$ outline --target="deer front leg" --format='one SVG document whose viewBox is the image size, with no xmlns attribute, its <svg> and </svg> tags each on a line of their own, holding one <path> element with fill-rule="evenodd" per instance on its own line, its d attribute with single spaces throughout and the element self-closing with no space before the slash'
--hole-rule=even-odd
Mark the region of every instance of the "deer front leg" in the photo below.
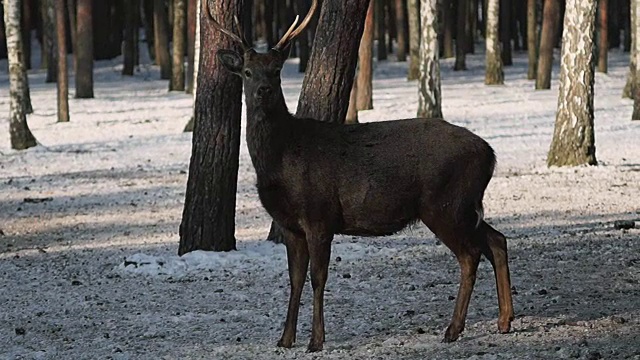
<svg viewBox="0 0 640 360">
<path fill-rule="evenodd" d="M 288 264 L 291 290 L 287 315 L 283 334 L 277 345 L 280 347 L 291 348 L 296 339 L 297 318 L 298 318 L 301 294 L 305 283 L 309 260 L 309 254 L 306 241 L 303 237 L 294 234 L 284 230 L 285 234 Z"/>
<path fill-rule="evenodd" d="M 325 337 L 324 324 L 324 318 L 323 303 L 325 286 L 328 275 L 328 268 L 330 259 L 331 247 L 330 249 L 332 237 L 315 238 L 313 237 L 307 237 L 308 246 L 311 266 L 311 279 L 313 290 L 313 309 L 312 332 L 311 339 L 308 348 L 308 352 L 314 352 L 322 350 Z"/>
</svg>

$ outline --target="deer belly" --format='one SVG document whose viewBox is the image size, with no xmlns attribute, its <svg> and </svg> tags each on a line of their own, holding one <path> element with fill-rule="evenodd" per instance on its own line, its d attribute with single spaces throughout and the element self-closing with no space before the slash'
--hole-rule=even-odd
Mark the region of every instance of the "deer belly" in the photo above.
<svg viewBox="0 0 640 360">
<path fill-rule="evenodd" d="M 376 236 L 389 235 L 397 232 L 401 230 L 411 223 L 416 221 L 418 217 L 418 212 L 416 199 L 409 196 L 398 196 L 391 191 L 374 195 L 371 194 L 363 196 L 359 196 L 355 194 L 342 201 L 343 230 L 340 232 L 347 235 L 368 236 Z"/>
</svg>

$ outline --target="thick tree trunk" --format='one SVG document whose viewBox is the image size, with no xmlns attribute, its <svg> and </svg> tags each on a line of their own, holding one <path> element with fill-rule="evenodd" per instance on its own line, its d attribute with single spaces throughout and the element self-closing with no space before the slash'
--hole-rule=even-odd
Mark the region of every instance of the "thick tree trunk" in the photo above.
<svg viewBox="0 0 640 360">
<path fill-rule="evenodd" d="M 419 0 L 408 0 L 408 21 L 409 27 L 410 61 L 407 79 L 410 80 L 415 80 L 419 78 L 420 54 L 420 25 L 419 4 Z"/>
<path fill-rule="evenodd" d="M 456 44 L 456 57 L 454 67 L 454 71 L 466 70 L 466 26 L 468 18 L 467 14 L 468 6 L 468 0 L 457 0 L 457 17 Z"/>
<path fill-rule="evenodd" d="M 441 101 L 441 88 L 439 58 L 438 33 L 437 8 L 437 0 L 421 0 L 420 6 L 421 34 L 420 54 L 419 94 L 419 105 L 417 113 L 417 117 L 432 118 L 442 118 Z"/>
<path fill-rule="evenodd" d="M 634 31 L 633 35 L 629 37 L 631 40 L 630 57 L 629 70 L 626 83 L 623 92 L 622 97 L 627 98 L 634 99 L 635 97 L 636 91 L 635 87 L 636 83 L 637 55 L 637 50 L 639 43 L 638 38 L 635 36 L 636 32 Z M 638 29 L 636 6 L 634 6 L 636 0 L 630 0 L 634 2 L 630 8 L 630 19 L 631 29 Z"/>
<path fill-rule="evenodd" d="M 598 0 L 599 2 L 598 16 L 600 33 L 599 31 L 598 56 L 598 64 L 597 68 L 598 72 L 604 73 L 608 73 L 608 52 L 609 48 L 608 39 L 608 5 L 607 7 L 608 0 Z"/>
<path fill-rule="evenodd" d="M 527 78 L 531 80 L 535 79 L 537 70 L 538 47 L 537 45 L 538 39 L 536 15 L 536 0 L 528 0 L 527 5 L 527 33 L 528 67 L 528 71 Z"/>
<path fill-rule="evenodd" d="M 56 40 L 58 62 L 57 83 L 58 122 L 69 122 L 68 90 L 68 78 L 67 61 L 66 57 L 67 53 L 66 49 L 65 14 L 66 8 L 63 0 L 55 0 L 56 28 L 57 42 Z"/>
<path fill-rule="evenodd" d="M 134 76 L 135 56 L 134 32 L 137 31 L 136 27 L 136 23 L 134 18 L 135 14 L 135 8 L 139 5 L 136 0 L 128 0 L 125 4 L 125 19 L 124 32 L 123 55 L 123 66 L 122 75 L 129 76 Z"/>
<path fill-rule="evenodd" d="M 9 115 L 10 127 L 10 139 L 12 148 L 18 150 L 22 150 L 36 145 L 36 141 L 27 124 L 25 109 L 24 89 L 26 76 L 26 70 L 23 62 L 24 56 L 22 53 L 24 46 L 22 43 L 22 36 L 20 24 L 21 12 L 19 1 L 14 1 L 4 0 L 3 5 L 4 19 L 9 69 L 9 77 L 10 111 Z"/>
<path fill-rule="evenodd" d="M 194 68 L 195 46 L 195 38 L 197 7 L 199 3 L 199 0 L 188 0 L 187 11 L 187 61 L 186 86 L 186 92 L 189 94 L 193 94 L 194 90 L 193 84 L 194 76 Z"/>
<path fill-rule="evenodd" d="M 595 150 L 594 127 L 594 69 L 595 61 L 593 52 L 595 37 L 596 0 L 567 0 L 566 12 L 564 18 L 559 92 L 558 107 L 553 138 L 547 160 L 548 166 L 573 166 L 586 164 L 597 165 Z"/>
<path fill-rule="evenodd" d="M 560 18 L 559 11 L 559 5 L 557 0 L 545 0 L 544 2 L 542 27 L 541 34 L 536 82 L 535 89 L 550 89 L 552 67 L 553 61 L 553 51 L 556 40 L 559 20 Z"/>
<path fill-rule="evenodd" d="M 631 5 L 634 16 L 634 28 L 633 36 L 634 40 L 633 42 L 634 48 L 632 52 L 635 56 L 635 60 L 636 64 L 640 64 L 640 27 L 638 26 L 637 19 L 638 14 L 640 14 L 640 0 L 631 0 Z M 633 91 L 635 92 L 633 109 L 632 116 L 632 120 L 640 120 L 640 75 L 638 72 L 638 68 L 636 65 L 634 77 L 635 83 L 633 87 Z"/>
<path fill-rule="evenodd" d="M 406 30 L 405 5 L 405 0 L 395 0 L 395 9 L 396 31 L 396 53 L 397 61 L 403 62 L 406 61 L 407 38 L 405 28 Z"/>
<path fill-rule="evenodd" d="M 316 35 L 308 68 L 304 79 L 296 116 L 312 118 L 322 121 L 344 123 L 348 107 L 355 74 L 358 48 L 363 31 L 369 0 L 325 0 L 322 4 Z M 283 237 L 281 231 L 276 223 L 272 223 L 267 239 L 279 243 L 283 242 Z"/>
<path fill-rule="evenodd" d="M 213 27 L 204 8 L 208 2 L 202 1 L 201 17 L 203 53 L 196 93 L 195 125 L 184 209 L 180 230 L 179 255 L 198 250 L 230 251 L 235 249 L 235 212 L 240 136 L 240 124 L 242 104 L 242 84 L 240 78 L 225 70 L 216 59 L 215 53 L 220 49 L 233 49 L 241 51 L 236 44 Z M 224 28 L 231 29 L 235 28 L 233 17 L 242 15 L 244 2 L 235 0 L 220 0 L 212 3 L 211 13 Z"/>
<path fill-rule="evenodd" d="M 185 14 L 186 7 L 185 0 L 173 0 L 173 10 L 174 14 L 173 29 L 173 43 L 172 68 L 170 86 L 170 91 L 184 91 L 185 87 L 184 66 L 184 54 L 185 50 L 184 37 L 186 13 Z"/>
<path fill-rule="evenodd" d="M 377 57 L 378 61 L 387 60 L 386 35 L 387 29 L 385 23 L 385 0 L 370 0 L 375 2 L 375 8 L 374 13 L 375 19 L 377 26 Z"/>
<path fill-rule="evenodd" d="M 510 0 L 500 0 L 500 37 L 502 44 L 502 49 L 501 53 L 503 65 L 506 66 L 512 65 L 512 46 L 511 42 L 512 38 L 512 26 L 513 22 L 512 9 L 512 5 Z M 521 0 L 515 0 L 518 1 L 523 1 Z"/>
<path fill-rule="evenodd" d="M 486 64 L 485 85 L 500 85 L 504 83 L 504 77 L 502 59 L 500 52 L 500 43 L 498 39 L 500 6 L 500 0 L 488 0 L 488 4 L 486 24 Z"/>
<path fill-rule="evenodd" d="M 168 13 L 163 0 L 154 0 L 154 6 L 153 10 L 154 18 L 154 42 L 156 63 L 160 66 L 161 78 L 167 80 L 171 78 L 171 65 L 169 51 L 169 36 Z"/>
<path fill-rule="evenodd" d="M 76 91 L 76 98 L 94 98 L 93 83 L 93 41 L 92 0 L 78 0 L 77 7 L 78 20 L 77 24 L 76 75 L 75 83 Z"/>
<path fill-rule="evenodd" d="M 373 109 L 372 90 L 373 62 L 373 40 L 374 26 L 373 1 L 371 1 L 366 15 L 363 33 L 358 52 L 358 69 L 356 81 L 356 101 L 355 106 L 356 110 L 366 110 Z"/>
</svg>

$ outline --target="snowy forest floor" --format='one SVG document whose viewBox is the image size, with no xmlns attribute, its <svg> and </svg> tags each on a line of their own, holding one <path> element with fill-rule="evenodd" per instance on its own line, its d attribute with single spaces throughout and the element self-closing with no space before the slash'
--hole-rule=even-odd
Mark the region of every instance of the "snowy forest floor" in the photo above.
<svg viewBox="0 0 640 360">
<path fill-rule="evenodd" d="M 181 132 L 191 115 L 192 96 L 167 92 L 167 81 L 159 81 L 157 68 L 141 66 L 134 77 L 120 77 L 121 60 L 96 62 L 95 99 L 81 100 L 70 97 L 71 123 L 56 123 L 56 84 L 45 84 L 42 69 L 29 72 L 34 113 L 28 121 L 41 146 L 20 153 L 9 149 L 7 60 L 0 63 L 0 175 L 0 359 L 538 359 L 575 358 L 640 359 L 640 229 L 615 230 L 613 221 L 640 219 L 640 122 L 630 122 L 632 101 L 620 97 L 627 71 L 628 54 L 612 51 L 609 74 L 596 74 L 595 118 L 598 167 L 546 168 L 545 157 L 551 140 L 557 104 L 557 60 L 551 91 L 534 91 L 533 82 L 526 80 L 526 56 L 517 52 L 514 65 L 505 69 L 505 86 L 484 86 L 483 54 L 468 56 L 468 71 L 452 72 L 452 60 L 442 60 L 443 113 L 449 121 L 466 127 L 485 138 L 495 149 L 500 163 L 484 198 L 487 220 L 508 237 L 516 317 L 511 334 L 496 334 L 497 304 L 493 274 L 487 261 L 481 265 L 463 336 L 453 344 L 439 343 L 451 315 L 458 284 L 458 263 L 422 224 L 393 236 L 377 238 L 336 237 L 326 295 L 326 349 L 317 355 L 304 353 L 310 335 L 311 307 L 310 283 L 305 286 L 296 346 L 289 350 L 276 348 L 285 316 L 289 287 L 284 246 L 264 242 L 271 221 L 260 205 L 254 186 L 255 176 L 242 135 L 236 221 L 237 253 L 193 253 L 180 258 L 176 255 L 191 145 L 191 134 Z M 417 83 L 405 81 L 406 63 L 383 62 L 375 65 L 374 110 L 361 112 L 361 122 L 413 116 L 417 108 Z M 283 71 L 283 86 L 290 109 L 294 110 L 302 81 L 294 59 Z"/>
</svg>

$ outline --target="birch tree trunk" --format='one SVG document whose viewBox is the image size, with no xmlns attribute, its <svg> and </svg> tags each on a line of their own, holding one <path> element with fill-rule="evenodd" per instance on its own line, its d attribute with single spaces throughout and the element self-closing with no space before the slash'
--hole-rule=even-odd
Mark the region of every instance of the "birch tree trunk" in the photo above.
<svg viewBox="0 0 640 360">
<path fill-rule="evenodd" d="M 632 29 L 633 35 L 631 35 L 630 61 L 629 68 L 629 72 L 627 77 L 627 81 L 623 91 L 622 98 L 628 98 L 633 99 L 635 96 L 635 92 L 637 60 L 637 53 L 638 43 L 635 29 L 638 29 L 637 22 L 637 6 L 635 6 L 637 0 L 631 0 L 630 13 L 630 23 L 631 21 L 630 29 Z"/>
<path fill-rule="evenodd" d="M 563 29 L 561 60 L 559 98 L 554 133 L 547 160 L 548 166 L 573 166 L 586 164 L 597 165 L 595 150 L 594 127 L 594 72 L 595 62 L 594 53 L 596 6 L 596 0 L 567 0 Z"/>
<path fill-rule="evenodd" d="M 633 28 L 633 40 L 632 40 L 634 48 L 633 53 L 635 60 L 636 65 L 635 69 L 633 91 L 635 92 L 634 97 L 634 103 L 633 107 L 632 120 L 640 120 L 640 74 L 638 74 L 638 68 L 637 66 L 640 62 L 640 41 L 637 40 L 640 39 L 640 27 L 638 27 L 637 19 L 637 15 L 640 14 L 640 0 L 631 0 L 632 11 L 635 15 L 636 19 Z"/>
<path fill-rule="evenodd" d="M 56 29 L 57 41 L 56 40 L 57 52 L 57 71 L 57 94 L 58 116 L 58 122 L 69 122 L 68 89 L 68 79 L 66 42 L 65 15 L 65 11 L 64 0 L 55 0 Z"/>
<path fill-rule="evenodd" d="M 536 17 L 536 0 L 528 0 L 527 7 L 527 30 L 528 64 L 528 72 L 527 76 L 528 80 L 534 80 L 536 77 L 537 68 L 538 48 L 538 37 Z"/>
<path fill-rule="evenodd" d="M 439 58 L 438 32 L 437 9 L 437 0 L 421 0 L 420 7 L 421 30 L 422 40 L 420 44 L 420 52 L 419 101 L 419 105 L 417 116 L 427 118 L 442 118 L 441 101 L 441 88 Z"/>
<path fill-rule="evenodd" d="M 499 0 L 488 0 L 486 27 L 486 64 L 485 85 L 500 85 L 504 83 L 504 77 L 502 59 L 500 48 L 500 44 L 498 36 L 499 28 L 499 23 L 500 5 Z"/>
<path fill-rule="evenodd" d="M 21 12 L 19 0 L 4 0 L 3 5 L 6 40 L 7 44 L 7 55 L 9 67 L 10 117 L 10 139 L 12 148 L 18 150 L 26 149 L 36 145 L 36 141 L 27 124 L 26 120 L 24 90 L 26 74 L 26 70 L 23 61 L 24 57 L 22 53 L 23 49 L 21 29 L 20 26 Z"/>
<path fill-rule="evenodd" d="M 186 11 L 185 0 L 173 0 L 173 10 L 174 14 L 173 31 L 173 43 L 172 66 L 172 74 L 170 84 L 170 91 L 184 91 L 185 87 L 184 60 L 184 55 L 185 49 L 184 38 Z"/>
<path fill-rule="evenodd" d="M 408 0 L 408 19 L 409 31 L 410 61 L 407 79 L 410 80 L 415 80 L 419 78 L 420 40 L 420 27 L 419 2 L 418 0 Z"/>
</svg>

